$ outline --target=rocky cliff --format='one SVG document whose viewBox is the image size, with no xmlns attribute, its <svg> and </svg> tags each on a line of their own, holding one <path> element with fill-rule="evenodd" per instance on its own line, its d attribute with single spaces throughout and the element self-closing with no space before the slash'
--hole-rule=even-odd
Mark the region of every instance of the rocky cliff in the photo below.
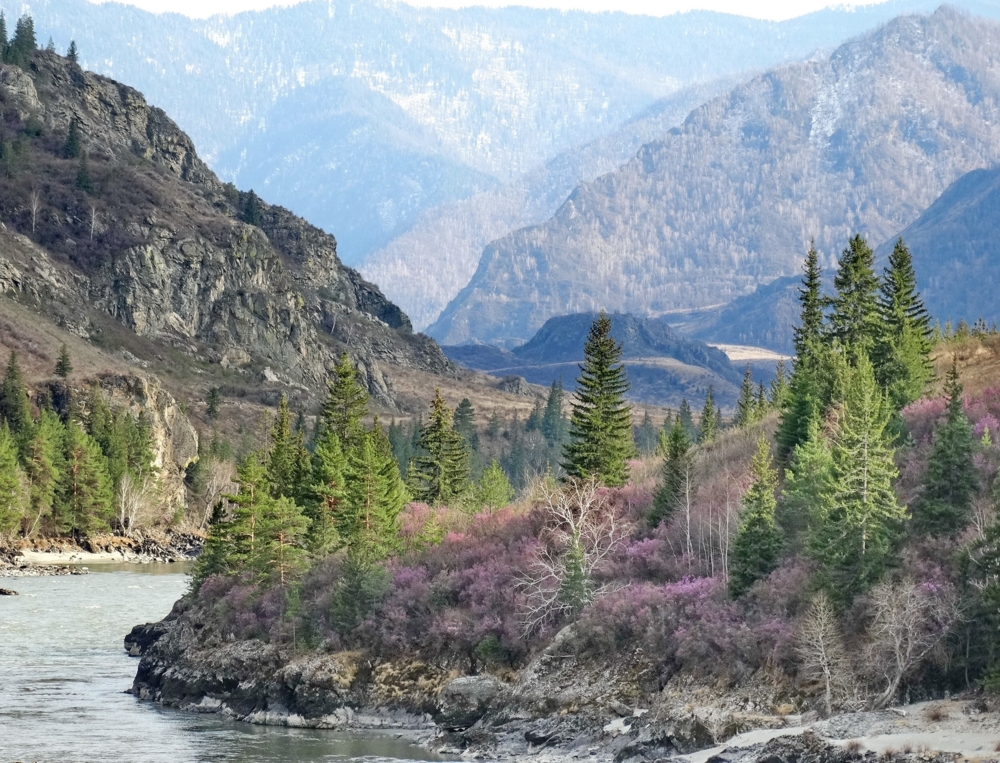
<svg viewBox="0 0 1000 763">
<path fill-rule="evenodd" d="M 413 333 L 408 318 L 375 287 L 339 261 L 335 239 L 288 212 L 221 183 L 199 158 L 191 141 L 162 111 L 149 105 L 138 91 L 83 70 L 55 54 L 38 51 L 27 71 L 11 66 L 0 66 L 0 141 L 3 145 L 4 168 L 0 181 L 0 292 L 39 310 L 60 325 L 99 344 L 110 342 L 115 331 L 107 319 L 141 338 L 153 340 L 196 365 L 218 365 L 238 373 L 258 375 L 266 368 L 286 382 L 320 388 L 328 366 L 341 351 L 350 350 L 375 401 L 392 408 L 394 396 L 384 369 L 394 366 L 453 376 L 454 368 L 431 339 Z M 68 140 L 72 123 L 79 137 L 79 151 Z M 130 351 L 143 361 L 141 342 Z"/>
<path fill-rule="evenodd" d="M 855 231 L 880 244 L 911 222 L 963 173 L 1000 161 L 1000 127 L 994 115 L 1000 98 L 1000 65 L 993 54 L 1000 37 L 998 24 L 943 7 L 931 16 L 904 16 L 824 57 L 767 72 L 694 110 L 680 128 L 644 147 L 621 169 L 578 187 L 549 221 L 514 233 L 487 246 L 474 276 L 428 332 L 448 344 L 526 340 L 551 316 L 600 308 L 649 314 L 724 304 L 777 277 L 797 275 L 811 236 L 829 265 Z"/>
</svg>

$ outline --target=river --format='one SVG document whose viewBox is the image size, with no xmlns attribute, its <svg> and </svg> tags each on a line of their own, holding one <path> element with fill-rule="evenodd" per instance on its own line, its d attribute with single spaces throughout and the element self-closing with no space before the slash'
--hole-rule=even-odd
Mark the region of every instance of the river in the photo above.
<svg viewBox="0 0 1000 763">
<path fill-rule="evenodd" d="M 28 578 L 0 578 L 0 586 L 17 590 L 20 596 L 0 596 L 0 763 L 39 761 L 47 763 L 134 763 L 185 763 L 189 761 L 289 762 L 322 761 L 439 760 L 421 749 L 395 736 L 255 726 L 158 707 L 123 692 L 130 687 L 138 662 L 123 651 L 122 638 L 135 624 L 161 619 L 186 589 L 188 578 L 173 565 L 120 565 L 94 569 L 90 575 Z"/>
</svg>

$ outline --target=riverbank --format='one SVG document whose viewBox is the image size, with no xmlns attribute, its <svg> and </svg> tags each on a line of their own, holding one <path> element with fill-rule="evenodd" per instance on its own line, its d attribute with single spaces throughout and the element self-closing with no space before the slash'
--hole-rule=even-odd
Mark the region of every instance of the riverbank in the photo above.
<svg viewBox="0 0 1000 763">
<path fill-rule="evenodd" d="M 167 563 L 191 561 L 200 553 L 204 540 L 202 534 L 167 531 L 134 536 L 100 535 L 78 541 L 71 538 L 40 538 L 20 539 L 0 549 L 0 577 L 29 577 L 51 575 L 73 575 L 86 574 L 86 567 L 93 565 Z"/>
<path fill-rule="evenodd" d="M 691 677 L 674 676 L 660 691 L 643 688 L 641 655 L 619 655 L 602 664 L 581 661 L 567 652 L 560 638 L 517 674 L 468 676 L 417 660 L 376 660 L 360 652 L 297 652 L 289 645 L 267 644 L 258 640 L 232 641 L 188 617 L 181 604 L 165 621 L 136 627 L 125 640 L 126 651 L 141 658 L 131 692 L 141 699 L 194 713 L 212 713 L 253 724 L 302 728 L 394 730 L 442 755 L 496 761 L 531 760 L 564 763 L 582 758 L 620 763 L 674 759 L 697 763 L 761 763 L 765 761 L 856 761 L 881 759 L 903 761 L 1000 760 L 1000 709 L 984 696 L 927 703 L 885 711 L 844 714 L 823 721 L 807 709 L 810 703 L 775 675 L 757 675 L 737 686 L 706 685 Z"/>
</svg>

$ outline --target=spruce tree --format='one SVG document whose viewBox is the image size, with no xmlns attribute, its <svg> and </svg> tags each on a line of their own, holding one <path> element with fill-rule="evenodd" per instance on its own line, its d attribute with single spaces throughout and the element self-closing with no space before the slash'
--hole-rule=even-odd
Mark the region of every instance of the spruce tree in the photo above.
<svg viewBox="0 0 1000 763">
<path fill-rule="evenodd" d="M 327 553 L 339 547 L 342 542 L 338 528 L 342 526 L 346 485 L 347 460 L 336 433 L 331 430 L 323 430 L 316 441 L 312 457 L 312 500 L 306 503 L 306 515 L 311 521 L 308 541 L 311 549 L 316 553 Z"/>
<path fill-rule="evenodd" d="M 681 403 L 678 409 L 678 420 L 683 428 L 687 439 L 691 442 L 697 441 L 698 437 L 698 430 L 694 423 L 692 408 L 686 398 L 682 398 Z"/>
<path fill-rule="evenodd" d="M 887 429 L 892 410 L 874 377 L 874 371 L 866 355 L 860 354 L 846 388 L 845 398 L 838 416 L 832 444 L 834 476 L 830 507 L 825 516 L 816 518 L 810 528 L 809 551 L 820 564 L 820 579 L 831 596 L 842 605 L 848 605 L 856 594 L 868 589 L 880 576 L 905 517 L 905 507 L 900 506 L 891 484 L 897 475 L 893 449 Z"/>
<path fill-rule="evenodd" d="M 88 194 L 92 193 L 94 189 L 92 178 L 90 174 L 88 156 L 86 151 L 81 151 L 79 165 L 76 180 L 76 187 Z"/>
<path fill-rule="evenodd" d="M 743 595 L 754 583 L 770 574 L 778 565 L 782 544 L 782 536 L 775 522 L 777 474 L 771 466 L 770 448 L 765 437 L 760 437 L 751 468 L 752 482 L 743 499 L 739 526 L 731 548 L 728 589 L 732 597 L 737 598 Z"/>
<path fill-rule="evenodd" d="M 652 455 L 656 449 L 658 441 L 658 430 L 653 424 L 649 411 L 645 409 L 642 421 L 636 429 L 634 437 L 636 445 L 641 455 L 646 456 Z"/>
<path fill-rule="evenodd" d="M 515 494 L 509 480 L 497 460 L 493 459 L 489 466 L 485 469 L 482 476 L 476 485 L 475 492 L 475 500 L 479 507 L 487 509 L 491 512 L 509 505 Z"/>
<path fill-rule="evenodd" d="M 328 429 L 336 434 L 344 451 L 348 452 L 359 444 L 364 435 L 362 420 L 367 412 L 368 395 L 357 381 L 355 369 L 346 352 L 341 355 L 328 384 L 328 393 L 321 410 L 320 431 Z"/>
<path fill-rule="evenodd" d="M 791 547 L 797 551 L 809 527 L 815 522 L 823 522 L 829 510 L 834 488 L 834 465 L 829 443 L 821 431 L 817 421 L 812 419 L 807 440 L 795 447 L 789 466 L 785 470 L 782 495 L 778 505 L 778 524 Z"/>
<path fill-rule="evenodd" d="M 52 410 L 42 409 L 38 422 L 24 448 L 23 460 L 28 492 L 25 516 L 24 534 L 29 537 L 39 531 L 56 532 L 60 529 L 56 514 L 56 502 L 64 461 L 64 426 Z"/>
<path fill-rule="evenodd" d="M 915 507 L 914 524 L 919 531 L 938 536 L 955 534 L 966 526 L 971 516 L 973 498 L 978 487 L 977 471 L 973 461 L 975 443 L 972 428 L 963 408 L 963 387 L 960 381 L 955 359 L 946 379 L 947 408 L 946 415 L 934 432 L 934 439 L 924 479 L 924 489 Z"/>
<path fill-rule="evenodd" d="M 33 19 L 27 15 L 22 15 L 17 22 L 14 34 L 7 48 L 7 61 L 23 69 L 27 68 L 32 54 L 37 48 L 37 43 Z"/>
<path fill-rule="evenodd" d="M 272 425 L 270 449 L 267 459 L 267 477 L 272 493 L 276 497 L 292 497 L 296 495 L 300 480 L 299 448 L 296 434 L 292 432 L 291 418 L 286 395 L 282 394 L 279 400 L 278 408 Z"/>
<path fill-rule="evenodd" d="M 698 441 L 703 444 L 712 442 L 715 439 L 719 423 L 716 417 L 717 416 L 714 398 L 713 388 L 709 385 L 706 395 L 705 401 L 702 409 L 701 416 Z"/>
<path fill-rule="evenodd" d="M 243 221 L 250 225 L 259 227 L 262 223 L 263 207 L 261 200 L 252 189 L 245 195 L 241 214 Z"/>
<path fill-rule="evenodd" d="M 733 424 L 738 427 L 745 427 L 755 422 L 757 417 L 757 402 L 756 389 L 753 381 L 751 368 L 748 363 L 746 367 L 737 404 Z"/>
<path fill-rule="evenodd" d="M 81 428 L 76 421 L 70 419 L 65 428 L 63 444 L 63 462 L 58 493 L 58 516 L 63 529 L 86 535 L 110 528 L 110 522 L 113 516 L 113 488 L 108 472 L 108 463 L 97 442 Z"/>
<path fill-rule="evenodd" d="M 269 577 L 284 588 L 306 567 L 308 555 L 305 544 L 309 521 L 300 508 L 291 498 L 283 497 L 265 499 L 261 520 L 261 554 L 256 564 L 262 575 Z"/>
<path fill-rule="evenodd" d="M 653 528 L 671 519 L 683 496 L 686 482 L 689 478 L 690 460 L 690 442 L 679 419 L 675 419 L 666 441 L 661 483 L 654 496 L 654 502 L 648 518 L 649 523 Z"/>
<path fill-rule="evenodd" d="M 833 337 L 837 339 L 853 360 L 861 354 L 870 355 L 881 340 L 883 333 L 878 304 L 879 282 L 874 270 L 874 252 L 860 235 L 855 235 L 841 256 L 834 282 L 836 293 L 831 301 L 830 328 Z"/>
<path fill-rule="evenodd" d="M 876 350 L 875 366 L 878 381 L 886 389 L 895 408 L 899 410 L 920 397 L 930 379 L 932 371 L 930 362 L 931 338 L 930 318 L 919 294 L 911 254 L 901 238 L 896 243 L 889 259 L 889 266 L 884 273 L 880 290 L 879 309 L 883 327 L 882 339 Z"/>
<path fill-rule="evenodd" d="M 69 353 L 66 345 L 64 342 L 61 347 L 60 354 L 54 370 L 55 375 L 66 380 L 72 371 L 72 365 Z"/>
<path fill-rule="evenodd" d="M 584 349 L 584 360 L 577 383 L 576 400 L 573 404 L 569 433 L 569 443 L 565 446 L 563 467 L 569 476 L 582 479 L 594 477 L 610 487 L 624 485 L 628 478 L 628 460 L 634 452 L 631 428 L 631 409 L 624 397 L 630 386 L 621 360 L 622 348 L 611 336 L 611 320 L 602 312 L 591 328 Z"/>
<path fill-rule="evenodd" d="M 453 429 L 462 436 L 470 452 L 474 453 L 478 452 L 479 446 L 479 440 L 476 426 L 475 411 L 469 398 L 463 398 L 455 410 L 453 420 Z"/>
<path fill-rule="evenodd" d="M 67 59 L 73 64 L 78 64 L 78 49 L 75 40 L 71 40 L 67 53 Z"/>
<path fill-rule="evenodd" d="M 544 413 L 544 409 L 541 398 L 536 398 L 534 406 L 525 423 L 525 431 L 530 432 L 540 430 Z"/>
<path fill-rule="evenodd" d="M 0 538 L 12 532 L 20 527 L 25 514 L 26 503 L 25 488 L 25 478 L 18 461 L 18 450 L 17 445 L 6 424 L 0 424 Z"/>
<path fill-rule="evenodd" d="M 432 504 L 447 502 L 463 494 L 468 487 L 470 474 L 469 459 L 462 436 L 455 431 L 452 424 L 452 413 L 445 403 L 438 388 L 432 401 L 429 421 L 422 431 L 418 443 L 418 454 L 408 470 L 408 481 L 415 499 Z"/>
<path fill-rule="evenodd" d="M 208 391 L 206 402 L 206 415 L 211 421 L 215 421 L 218 417 L 220 411 L 221 401 L 221 392 L 219 387 L 211 387 Z"/>
<path fill-rule="evenodd" d="M 552 381 L 547 399 L 541 425 L 541 431 L 550 446 L 561 444 L 565 437 L 567 427 L 563 412 L 564 392 L 561 380 Z"/>
<path fill-rule="evenodd" d="M 8 32 L 6 24 L 6 20 L 4 12 L 0 9 L 0 63 L 4 63 L 8 62 Z"/>
<path fill-rule="evenodd" d="M 822 295 L 822 275 L 818 253 L 812 240 L 804 265 L 803 280 L 797 296 L 801 307 L 799 324 L 794 330 L 794 338 L 796 355 L 800 360 L 809 356 L 811 349 L 815 348 L 823 337 L 824 331 L 824 299 Z"/>
<path fill-rule="evenodd" d="M 63 156 L 68 159 L 77 159 L 81 157 L 83 152 L 79 121 L 75 116 L 71 118 L 66 141 L 63 147 Z"/>
<path fill-rule="evenodd" d="M 6 423 L 14 437 L 20 441 L 32 426 L 31 408 L 21 369 L 18 361 L 16 352 L 12 351 L 9 357 L 4 378 L 0 390 L 0 424 Z"/>
<path fill-rule="evenodd" d="M 399 515 L 406 502 L 407 496 L 388 440 L 381 428 L 376 424 L 375 428 L 364 436 L 360 445 L 352 454 L 348 464 L 346 486 L 345 503 L 340 532 L 354 557 L 369 564 L 382 560 L 398 547 Z"/>
<path fill-rule="evenodd" d="M 789 384 L 786 372 L 786 367 L 783 359 L 776 364 L 775 374 L 770 386 L 770 399 L 771 407 L 779 411 L 783 411 L 789 395 Z"/>
</svg>

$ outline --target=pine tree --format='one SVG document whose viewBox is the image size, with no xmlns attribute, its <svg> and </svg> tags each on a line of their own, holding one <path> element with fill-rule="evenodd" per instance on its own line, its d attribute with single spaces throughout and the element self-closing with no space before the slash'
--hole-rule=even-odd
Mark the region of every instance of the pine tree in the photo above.
<svg viewBox="0 0 1000 763">
<path fill-rule="evenodd" d="M 652 455 L 656 449 L 658 441 L 658 431 L 654 425 L 648 410 L 645 409 L 642 421 L 635 431 L 634 438 L 639 452 L 644 456 Z"/>
<path fill-rule="evenodd" d="M 655 527 L 671 518 L 680 502 L 684 491 L 685 483 L 689 478 L 690 441 L 679 419 L 675 419 L 666 441 L 661 483 L 654 496 L 654 502 L 648 519 L 651 526 Z"/>
<path fill-rule="evenodd" d="M 328 392 L 321 411 L 320 431 L 328 429 L 336 434 L 344 451 L 348 452 L 359 444 L 364 435 L 362 420 L 367 412 L 368 395 L 357 381 L 355 369 L 345 351 L 341 356 L 328 385 Z"/>
<path fill-rule="evenodd" d="M 563 412 L 564 392 L 561 380 L 556 380 L 551 384 L 541 425 L 541 430 L 550 446 L 561 444 L 566 436 L 566 422 Z"/>
<path fill-rule="evenodd" d="M 56 49 L 54 41 L 52 37 L 50 36 L 47 43 L 45 48 L 46 52 L 51 53 L 55 53 Z"/>
<path fill-rule="evenodd" d="M 798 293 L 799 302 L 801 306 L 799 325 L 794 329 L 794 338 L 796 355 L 800 360 L 809 356 L 810 350 L 817 346 L 824 334 L 824 300 L 822 294 L 822 275 L 818 253 L 812 240 L 805 262 L 802 285 Z"/>
<path fill-rule="evenodd" d="M 63 156 L 68 159 L 77 159 L 81 157 L 83 152 L 79 120 L 74 116 L 70 122 L 67 138 L 63 148 Z"/>
<path fill-rule="evenodd" d="M 93 182 L 90 173 L 88 156 L 86 151 L 82 151 L 80 155 L 80 160 L 76 180 L 76 187 L 88 194 L 92 193 L 94 189 Z"/>
<path fill-rule="evenodd" d="M 24 450 L 23 460 L 28 492 L 27 506 L 23 531 L 25 536 L 33 536 L 39 529 L 54 532 L 59 530 L 56 514 L 56 503 L 64 459 L 64 426 L 54 411 L 43 409 Z"/>
<path fill-rule="evenodd" d="M 475 411 L 469 398 L 463 398 L 455 410 L 453 420 L 453 429 L 462 436 L 468 449 L 472 454 L 478 452 L 479 446 L 479 440 L 476 426 Z"/>
<path fill-rule="evenodd" d="M 977 472 L 973 460 L 975 444 L 972 428 L 963 408 L 963 387 L 960 382 L 955 359 L 946 379 L 947 409 L 946 416 L 934 432 L 934 440 L 925 475 L 923 492 L 915 507 L 914 522 L 918 530 L 937 536 L 955 534 L 966 526 L 971 516 L 972 500 L 978 488 Z"/>
<path fill-rule="evenodd" d="M 487 509 L 491 512 L 509 505 L 515 494 L 509 480 L 497 460 L 493 459 L 491 463 L 484 471 L 475 489 L 475 500 L 479 507 Z"/>
<path fill-rule="evenodd" d="M 312 456 L 312 500 L 306 503 L 306 516 L 310 519 L 309 546 L 315 553 L 325 553 L 337 549 L 342 543 L 338 527 L 343 526 L 343 518 L 346 483 L 347 460 L 336 434 L 331 430 L 325 430 L 318 436 Z"/>
<path fill-rule="evenodd" d="M 0 63 L 5 63 L 9 61 L 8 56 L 8 32 L 6 24 L 6 20 L 4 12 L 0 9 Z"/>
<path fill-rule="evenodd" d="M 64 342 L 61 347 L 60 354 L 54 370 L 55 375 L 66 380 L 72 371 L 72 365 L 69 353 L 66 345 Z"/>
<path fill-rule="evenodd" d="M 782 544 L 782 536 L 775 522 L 777 474 L 771 466 L 770 448 L 765 437 L 760 437 L 751 468 L 752 482 L 743 499 L 739 526 L 732 545 L 728 587 L 731 596 L 737 598 L 743 595 L 754 583 L 770 574 L 778 565 Z"/>
<path fill-rule="evenodd" d="M 703 444 L 712 442 L 715 439 L 719 423 L 717 417 L 713 389 L 709 385 L 701 414 L 700 428 L 698 441 Z"/>
<path fill-rule="evenodd" d="M 690 442 L 695 442 L 698 438 L 698 430 L 694 423 L 692 410 L 690 404 L 686 398 L 682 398 L 681 404 L 678 409 L 678 420 L 683 428 L 686 436 Z"/>
<path fill-rule="evenodd" d="M 783 411 L 789 394 L 789 384 L 786 372 L 786 367 L 783 359 L 776 364 L 775 374 L 770 386 L 770 399 L 771 407 L 779 411 Z"/>
<path fill-rule="evenodd" d="M 496 438 L 500 434 L 502 423 L 495 408 L 487 424 L 487 433 L 489 437 Z"/>
<path fill-rule="evenodd" d="M 219 414 L 221 403 L 221 390 L 217 387 L 211 387 L 208 391 L 206 402 L 206 415 L 211 421 L 215 421 Z"/>
<path fill-rule="evenodd" d="M 778 507 L 778 523 L 791 547 L 797 550 L 809 527 L 816 521 L 823 521 L 829 511 L 834 487 L 834 465 L 829 443 L 821 431 L 817 421 L 811 420 L 808 439 L 795 448 L 789 465 L 785 472 L 782 495 Z"/>
<path fill-rule="evenodd" d="M 307 564 L 308 553 L 305 545 L 307 533 L 310 523 L 300 507 L 290 498 L 284 496 L 266 499 L 261 516 L 261 555 L 257 565 L 263 575 L 270 577 L 284 589 L 296 575 L 304 570 Z"/>
<path fill-rule="evenodd" d="M 18 461 L 18 450 L 17 445 L 6 424 L 0 424 L 0 538 L 21 526 L 26 507 L 25 478 Z"/>
<path fill-rule="evenodd" d="M 12 351 L 9 357 L 5 375 L 0 390 L 0 424 L 6 423 L 14 437 L 19 440 L 29 431 L 32 425 L 31 408 L 21 369 L 18 361 L 16 352 Z"/>
<path fill-rule="evenodd" d="M 765 417 L 770 407 L 765 386 L 763 382 L 758 382 L 754 410 L 754 418 L 759 421 Z"/>
<path fill-rule="evenodd" d="M 27 15 L 23 15 L 16 23 L 14 35 L 7 48 L 7 61 L 23 69 L 27 67 L 32 54 L 37 48 L 37 43 L 33 19 Z"/>
<path fill-rule="evenodd" d="M 733 422 L 735 426 L 740 427 L 748 426 L 756 421 L 757 402 L 756 389 L 753 381 L 751 368 L 748 363 L 746 367 L 737 404 L 736 411 Z"/>
<path fill-rule="evenodd" d="M 63 529 L 86 535 L 109 528 L 113 512 L 113 488 L 108 472 L 108 463 L 98 443 L 80 427 L 77 422 L 70 420 L 65 427 L 63 446 L 63 466 L 61 470 L 58 497 L 58 516 Z"/>
<path fill-rule="evenodd" d="M 399 515 L 408 498 L 387 438 L 377 423 L 375 428 L 365 435 L 361 443 L 349 460 L 346 483 L 345 506 L 340 532 L 355 557 L 368 563 L 373 563 L 385 558 L 398 547 Z"/>
<path fill-rule="evenodd" d="M 833 337 L 837 338 L 853 360 L 861 354 L 870 355 L 883 336 L 878 303 L 879 281 L 874 270 L 874 253 L 861 236 L 856 234 L 842 254 L 834 281 L 836 293 L 831 302 L 830 329 Z"/>
<path fill-rule="evenodd" d="M 452 425 L 452 415 L 438 389 L 432 402 L 430 416 L 427 424 L 422 430 L 418 444 L 418 453 L 408 471 L 408 479 L 414 498 L 429 503 L 445 503 L 463 494 L 469 486 L 469 453 L 465 450 L 463 437 L 455 431 Z"/>
<path fill-rule="evenodd" d="M 540 398 L 536 398 L 534 406 L 525 423 L 525 431 L 530 432 L 540 430 L 544 413 L 544 407 Z"/>
<path fill-rule="evenodd" d="M 889 259 L 889 267 L 885 270 L 880 289 L 879 309 L 883 327 L 882 339 L 876 350 L 876 375 L 879 382 L 887 391 L 895 408 L 899 410 L 920 397 L 930 379 L 932 371 L 930 362 L 931 338 L 930 317 L 919 296 L 911 253 L 900 238 L 896 243 Z"/>
<path fill-rule="evenodd" d="M 248 224 L 259 227 L 262 223 L 263 207 L 261 200 L 252 189 L 246 194 L 242 209 L 242 220 Z"/>
<path fill-rule="evenodd" d="M 610 487 L 624 485 L 628 478 L 628 460 L 634 452 L 631 429 L 631 409 L 624 397 L 630 386 L 621 360 L 622 348 L 611 336 L 611 322 L 603 312 L 591 327 L 584 349 L 584 360 L 577 383 L 576 402 L 574 402 L 569 432 L 570 441 L 564 448 L 564 468 L 569 476 L 584 479 L 594 477 Z"/>
<path fill-rule="evenodd" d="M 282 393 L 272 426 L 270 450 L 267 459 L 267 477 L 273 497 L 292 497 L 296 495 L 300 480 L 299 439 L 292 430 L 290 413 L 286 394 Z"/>
<path fill-rule="evenodd" d="M 829 511 L 823 517 L 816 517 L 810 528 L 809 551 L 820 564 L 820 578 L 832 598 L 844 605 L 849 604 L 854 595 L 869 588 L 880 575 L 905 516 L 905 508 L 899 505 L 892 484 L 897 472 L 887 427 L 891 417 L 891 407 L 876 382 L 871 364 L 864 354 L 860 354 L 846 389 L 845 399 L 839 414 L 832 444 L 834 479 Z"/>
<path fill-rule="evenodd" d="M 67 59 L 73 64 L 78 64 L 78 49 L 75 40 L 71 40 L 67 53 Z"/>
</svg>

